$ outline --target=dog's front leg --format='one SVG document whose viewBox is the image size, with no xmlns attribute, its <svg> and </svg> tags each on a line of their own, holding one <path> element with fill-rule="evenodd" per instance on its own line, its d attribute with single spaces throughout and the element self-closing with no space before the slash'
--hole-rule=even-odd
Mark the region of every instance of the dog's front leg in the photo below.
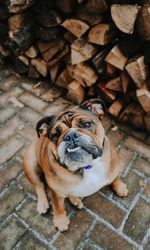
<svg viewBox="0 0 150 250">
<path fill-rule="evenodd" d="M 53 222 L 55 227 L 60 231 L 66 231 L 68 228 L 70 222 L 68 216 L 67 218 L 66 212 L 64 206 L 64 198 L 61 197 L 53 191 L 51 191 L 52 205 L 54 215 L 53 216 Z"/>
</svg>

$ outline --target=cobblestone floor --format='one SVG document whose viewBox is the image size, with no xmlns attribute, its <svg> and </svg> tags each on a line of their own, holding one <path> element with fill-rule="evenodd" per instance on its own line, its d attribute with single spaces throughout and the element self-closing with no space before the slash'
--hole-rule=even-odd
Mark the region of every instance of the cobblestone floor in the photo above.
<svg viewBox="0 0 150 250">
<path fill-rule="evenodd" d="M 142 249 L 150 250 L 150 241 L 149 237 L 150 233 L 149 225 L 150 221 L 150 146 L 144 143 L 150 141 L 148 137 L 143 133 L 138 133 L 125 126 L 114 125 L 110 118 L 105 117 L 103 121 L 105 129 L 110 139 L 115 145 L 123 160 L 125 169 L 123 177 L 128 184 L 129 190 L 129 194 L 127 198 L 120 199 L 113 193 L 109 187 L 104 188 L 95 194 L 85 199 L 84 202 L 85 206 L 83 210 L 78 211 L 67 203 L 68 212 L 71 219 L 71 223 L 68 231 L 64 233 L 60 233 L 55 230 L 52 224 L 52 215 L 50 209 L 46 215 L 40 216 L 36 211 L 36 198 L 33 189 L 26 179 L 22 170 L 22 153 L 24 149 L 36 135 L 34 127 L 36 123 L 42 115 L 55 113 L 59 110 L 64 110 L 71 104 L 61 96 L 61 92 L 53 87 L 49 89 L 41 84 L 33 84 L 30 80 L 20 79 L 15 76 L 11 70 L 1 68 L 0 71 L 0 174 L 0 234 L 0 249 L 5 250 L 14 249 L 29 250 L 52 249 L 65 250 L 82 249 L 86 250 L 95 249 L 111 249 L 115 250 Z M 132 130 L 132 136 L 130 135 Z"/>
</svg>

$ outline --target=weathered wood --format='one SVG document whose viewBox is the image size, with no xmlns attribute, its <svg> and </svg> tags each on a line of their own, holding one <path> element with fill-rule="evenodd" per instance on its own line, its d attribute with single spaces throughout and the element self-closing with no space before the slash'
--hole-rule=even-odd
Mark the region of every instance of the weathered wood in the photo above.
<svg viewBox="0 0 150 250">
<path fill-rule="evenodd" d="M 121 70 L 123 70 L 128 59 L 129 58 L 125 57 L 118 47 L 117 45 L 115 46 L 114 46 L 108 54 L 105 59 L 105 61 L 120 69 Z"/>
<path fill-rule="evenodd" d="M 37 79 L 41 76 L 40 75 L 32 64 L 30 64 L 28 70 L 28 77 L 35 79 Z"/>
<path fill-rule="evenodd" d="M 47 66 L 50 67 L 55 64 L 59 61 L 61 60 L 59 59 L 61 59 L 69 53 L 69 47 L 67 44 L 64 49 L 57 54 L 56 55 L 54 58 L 51 58 L 53 59 L 47 62 Z"/>
<path fill-rule="evenodd" d="M 79 38 L 89 29 L 89 25 L 88 25 L 84 22 L 80 20 L 76 19 L 66 19 L 62 24 L 62 26 L 68 30 L 77 37 Z"/>
<path fill-rule="evenodd" d="M 137 87 L 141 87 L 141 85 L 146 79 L 148 75 L 148 66 L 145 65 L 144 60 L 144 56 L 139 56 L 132 58 L 127 64 L 125 68 L 137 86 Z"/>
<path fill-rule="evenodd" d="M 74 80 L 75 81 L 71 82 L 68 86 L 68 97 L 76 103 L 79 104 L 83 102 L 85 94 L 85 90 L 84 89 L 80 84 L 80 83 Z"/>
<path fill-rule="evenodd" d="M 150 2 L 149 4 L 145 4 L 142 8 L 142 10 L 140 12 L 138 19 L 137 30 L 141 38 L 141 39 L 145 40 L 150 41 Z"/>
<path fill-rule="evenodd" d="M 36 46 L 32 46 L 24 52 L 25 55 L 30 58 L 35 58 L 38 54 L 38 50 Z"/>
<path fill-rule="evenodd" d="M 27 66 L 29 65 L 29 61 L 28 58 L 22 55 L 20 55 L 19 57 L 18 55 L 18 59 L 21 61 Z"/>
<path fill-rule="evenodd" d="M 75 11 L 77 5 L 77 1 L 75 0 L 56 0 L 56 3 L 60 11 L 61 11 L 67 14 L 71 13 Z"/>
<path fill-rule="evenodd" d="M 99 23 L 101 24 L 98 24 L 89 31 L 88 37 L 88 41 L 95 44 L 101 45 L 105 45 L 110 42 L 111 42 L 113 38 L 114 38 L 116 34 L 116 30 L 113 24 L 112 23 L 108 24 L 104 23 Z"/>
<path fill-rule="evenodd" d="M 62 41 L 58 41 L 60 42 L 53 42 L 51 43 L 51 47 L 49 49 L 42 53 L 42 56 L 46 62 L 50 61 L 58 52 L 62 51 L 65 47 L 65 43 Z"/>
<path fill-rule="evenodd" d="M 138 100 L 145 111 L 146 112 L 150 112 L 150 92 L 147 87 L 147 86 L 146 82 L 141 88 L 136 91 L 136 93 Z"/>
<path fill-rule="evenodd" d="M 141 8 L 140 6 L 134 5 L 125 5 L 115 4 L 111 6 L 111 15 L 113 20 L 115 24 L 118 28 L 119 29 L 123 32 L 128 34 L 132 34 L 134 30 L 134 26 L 136 18 L 138 13 Z"/>
<path fill-rule="evenodd" d="M 34 2 L 34 0 L 8 0 L 7 2 L 7 6 L 10 13 L 17 13 L 22 11 L 30 7 Z"/>
<path fill-rule="evenodd" d="M 17 14 L 13 15 L 8 18 L 8 23 L 9 31 L 15 31 L 21 29 L 25 23 L 25 19 L 26 17 L 25 13 L 20 13 L 22 14 Z"/>
<path fill-rule="evenodd" d="M 97 86 L 98 88 L 99 89 L 103 92 L 105 96 L 108 100 L 110 102 L 114 101 L 116 97 L 116 96 L 115 92 L 109 91 L 106 89 L 105 84 L 104 82 L 98 82 Z"/>
<path fill-rule="evenodd" d="M 46 64 L 44 60 L 40 58 L 36 58 L 35 60 L 35 58 L 31 60 L 31 63 L 40 74 L 45 77 L 47 76 L 47 68 Z"/>
<path fill-rule="evenodd" d="M 51 76 L 51 81 L 54 83 L 57 77 L 60 66 L 60 63 L 59 62 L 55 64 L 49 68 L 50 78 Z"/>
<path fill-rule="evenodd" d="M 94 55 L 96 51 L 95 47 L 91 45 L 91 44 L 87 42 L 83 39 L 79 38 L 81 39 L 76 40 L 71 46 L 71 61 L 73 65 L 76 64 L 83 62 L 89 59 Z"/>
</svg>

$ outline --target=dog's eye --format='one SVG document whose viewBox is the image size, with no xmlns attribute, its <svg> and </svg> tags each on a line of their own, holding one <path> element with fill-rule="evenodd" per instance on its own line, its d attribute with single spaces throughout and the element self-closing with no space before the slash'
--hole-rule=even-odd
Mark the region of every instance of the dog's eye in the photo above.
<svg viewBox="0 0 150 250">
<path fill-rule="evenodd" d="M 50 137 L 52 141 L 56 141 L 61 134 L 62 130 L 60 127 L 56 127 L 54 132 L 52 132 L 51 137 Z"/>
<path fill-rule="evenodd" d="M 83 124 L 83 128 L 88 128 L 86 129 L 90 128 L 92 123 L 90 122 L 84 122 Z"/>
</svg>

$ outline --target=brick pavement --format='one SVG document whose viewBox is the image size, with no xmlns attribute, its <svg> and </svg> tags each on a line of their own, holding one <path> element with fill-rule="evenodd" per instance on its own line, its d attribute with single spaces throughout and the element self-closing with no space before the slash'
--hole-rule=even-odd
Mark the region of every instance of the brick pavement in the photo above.
<svg viewBox="0 0 150 250">
<path fill-rule="evenodd" d="M 59 110 L 65 110 L 71 103 L 64 98 L 59 90 L 54 87 L 51 88 L 43 83 L 38 84 L 29 80 L 21 78 L 17 78 L 10 69 L 1 68 L 0 71 L 0 171 L 1 178 L 0 183 L 0 249 L 4 250 L 15 249 L 13 250 L 34 249 L 54 249 L 65 250 L 82 249 L 86 250 L 95 249 L 111 249 L 116 250 L 141 249 L 150 250 L 150 231 L 149 227 L 150 219 L 150 146 L 144 142 L 150 142 L 150 138 L 144 133 L 139 133 L 124 125 L 115 124 L 109 117 L 105 117 L 103 121 L 105 128 L 110 139 L 115 145 L 123 161 L 124 169 L 123 177 L 128 184 L 129 189 L 129 193 L 128 197 L 122 199 L 117 197 L 108 186 L 104 188 L 95 194 L 89 197 L 84 200 L 85 207 L 79 212 L 66 201 L 67 210 L 71 219 L 71 223 L 68 231 L 64 233 L 60 233 L 53 227 L 51 210 L 45 215 L 40 216 L 36 211 L 36 197 L 31 185 L 27 181 L 22 170 L 22 153 L 24 149 L 36 135 L 34 127 L 38 119 L 45 114 L 55 113 Z M 19 102 L 18 106 L 13 101 L 15 96 Z"/>
</svg>

